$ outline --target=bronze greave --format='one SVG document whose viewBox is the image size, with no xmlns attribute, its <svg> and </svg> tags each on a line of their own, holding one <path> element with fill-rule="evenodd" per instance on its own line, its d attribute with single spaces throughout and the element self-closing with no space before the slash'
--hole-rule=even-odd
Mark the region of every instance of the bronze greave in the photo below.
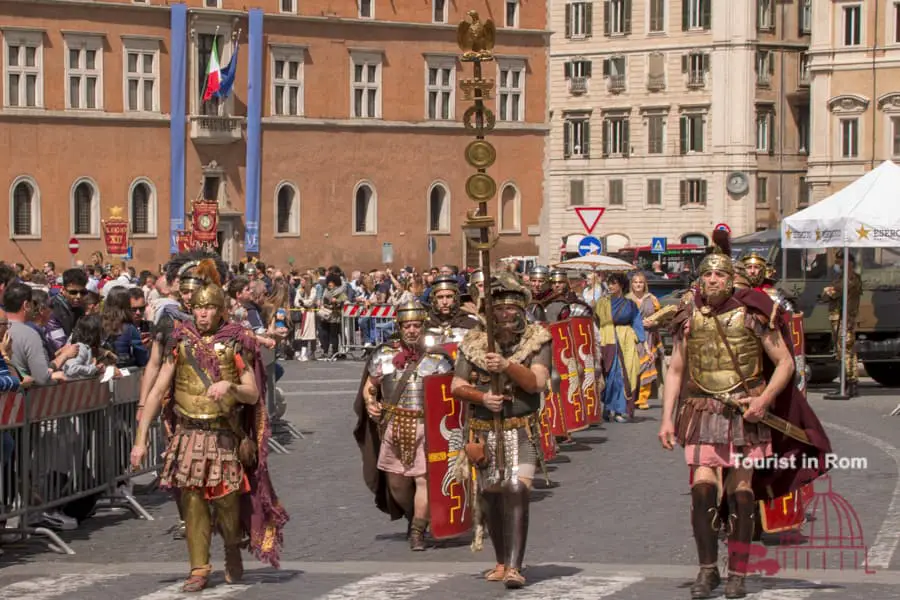
<svg viewBox="0 0 900 600">
<path fill-rule="evenodd" d="M 217 498 L 212 502 L 215 509 L 217 530 L 223 538 L 225 554 L 225 560 L 226 578 L 229 583 L 235 583 L 243 577 L 243 565 L 241 553 L 241 546 L 243 535 L 240 516 L 241 494 L 234 492 L 223 497 Z"/>
<path fill-rule="evenodd" d="M 202 490 L 192 489 L 182 489 L 180 494 L 182 511 L 186 526 L 185 537 L 188 549 L 190 563 L 192 571 L 206 569 L 211 570 L 210 561 L 211 521 L 208 501 L 204 498 Z"/>
<path fill-rule="evenodd" d="M 691 513 L 692 526 L 697 548 L 699 566 L 713 566 L 717 564 L 718 558 L 718 533 L 720 526 L 717 499 L 717 485 L 708 483 L 697 483 L 692 486 L 691 491 L 692 500 Z"/>
<path fill-rule="evenodd" d="M 483 502 L 483 509 L 489 534 L 494 549 L 497 564 L 506 564 L 506 550 L 504 530 L 503 496 L 500 493 L 483 491 L 481 495 Z"/>
<path fill-rule="evenodd" d="M 505 519 L 504 528 L 505 537 L 504 541 L 507 558 L 504 563 L 508 568 L 521 569 L 523 564 L 526 547 L 529 522 L 529 488 L 519 480 L 513 481 L 509 480 L 503 483 L 503 510 Z"/>
<path fill-rule="evenodd" d="M 747 490 L 734 492 L 728 496 L 730 514 L 729 521 L 729 558 L 728 563 L 729 573 L 743 575 L 747 574 L 750 551 L 755 524 L 755 508 L 754 495 L 752 491 Z"/>
</svg>

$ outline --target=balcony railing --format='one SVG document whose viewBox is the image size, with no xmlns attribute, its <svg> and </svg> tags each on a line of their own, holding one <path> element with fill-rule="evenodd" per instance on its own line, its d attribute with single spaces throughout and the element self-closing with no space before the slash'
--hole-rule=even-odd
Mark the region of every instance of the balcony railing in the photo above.
<svg viewBox="0 0 900 600">
<path fill-rule="evenodd" d="M 649 75 L 648 78 L 647 89 L 653 91 L 657 91 L 665 89 L 665 75 Z"/>
<path fill-rule="evenodd" d="M 705 77 L 704 73 L 700 72 L 689 72 L 687 87 L 692 89 L 695 88 L 701 88 L 705 87 Z"/>
<path fill-rule="evenodd" d="M 574 95 L 581 95 L 587 92 L 587 78 L 583 77 L 573 77 L 570 81 L 570 93 Z"/>
<path fill-rule="evenodd" d="M 191 115 L 191 139 L 199 144 L 229 144 L 242 140 L 242 128 L 244 119 L 240 117 Z"/>
<path fill-rule="evenodd" d="M 620 92 L 626 89 L 626 75 L 609 75 L 609 85 L 608 89 L 612 92 Z"/>
</svg>

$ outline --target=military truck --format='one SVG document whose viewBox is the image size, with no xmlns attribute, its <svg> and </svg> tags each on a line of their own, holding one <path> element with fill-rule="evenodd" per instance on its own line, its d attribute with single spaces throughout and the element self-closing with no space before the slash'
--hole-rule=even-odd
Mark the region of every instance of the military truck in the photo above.
<svg viewBox="0 0 900 600">
<path fill-rule="evenodd" d="M 732 254 L 737 260 L 754 251 L 765 258 L 776 271 L 776 286 L 804 317 L 805 348 L 811 383 L 828 383 L 840 375 L 839 356 L 835 356 L 827 303 L 822 297 L 823 290 L 835 281 L 834 250 L 814 249 L 807 250 L 789 249 L 783 254 L 779 230 L 769 230 L 732 239 Z M 862 279 L 863 287 L 857 331 L 857 353 L 869 376 L 884 387 L 900 386 L 900 248 L 850 249 Z"/>
</svg>

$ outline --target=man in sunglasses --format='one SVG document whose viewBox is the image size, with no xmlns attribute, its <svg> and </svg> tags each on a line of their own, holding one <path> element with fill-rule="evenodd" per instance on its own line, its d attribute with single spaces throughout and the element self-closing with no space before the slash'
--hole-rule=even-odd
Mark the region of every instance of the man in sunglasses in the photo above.
<svg viewBox="0 0 900 600">
<path fill-rule="evenodd" d="M 76 323 L 84 314 L 84 299 L 87 292 L 88 277 L 82 269 L 74 268 L 64 271 L 62 292 L 51 299 L 53 314 L 48 323 L 46 329 L 49 343 L 54 351 L 58 350 L 65 345 Z"/>
</svg>

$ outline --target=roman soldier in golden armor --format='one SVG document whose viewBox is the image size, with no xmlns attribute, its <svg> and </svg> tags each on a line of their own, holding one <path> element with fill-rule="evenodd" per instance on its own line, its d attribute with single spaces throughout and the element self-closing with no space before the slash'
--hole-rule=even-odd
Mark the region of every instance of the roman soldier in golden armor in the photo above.
<svg viewBox="0 0 900 600">
<path fill-rule="evenodd" d="M 164 421 L 173 433 L 164 455 L 164 465 L 160 474 L 161 487 L 179 490 L 181 512 L 186 524 L 186 537 L 191 570 L 183 588 L 184 592 L 198 592 L 207 587 L 211 573 L 210 546 L 213 524 L 211 509 L 215 512 L 215 528 L 222 536 L 225 548 L 225 580 L 233 584 L 243 577 L 242 549 L 249 537 L 249 548 L 259 560 L 277 567 L 283 540 L 282 530 L 288 518 L 271 485 L 267 462 L 268 444 L 271 433 L 265 405 L 265 375 L 255 339 L 240 325 L 226 321 L 226 299 L 215 261 L 207 259 L 197 265 L 195 274 L 204 284 L 193 293 L 191 304 L 194 321 L 185 321 L 173 330 L 167 341 L 164 362 L 147 399 L 131 454 L 131 463 L 137 469 L 146 457 L 149 430 L 167 395 L 172 397 L 163 410 Z"/>
<path fill-rule="evenodd" d="M 476 468 L 480 510 L 486 521 L 496 558 L 496 566 L 485 574 L 487 581 L 503 581 L 507 588 L 521 588 L 526 582 L 521 573 L 528 531 L 530 490 L 539 458 L 539 429 L 538 416 L 541 405 L 541 395 L 547 384 L 551 359 L 550 334 L 542 325 L 528 323 L 525 314 L 529 293 L 511 274 L 506 273 L 491 281 L 492 314 L 484 316 L 493 320 L 497 349 L 489 352 L 487 332 L 480 330 L 470 332 L 460 345 L 452 385 L 452 396 L 471 405 L 470 437 L 466 446 L 466 456 Z M 499 379 L 497 388 L 491 387 L 494 376 Z"/>
<path fill-rule="evenodd" d="M 828 439 L 801 391 L 792 384 L 794 361 L 789 329 L 779 308 L 766 293 L 746 288 L 735 289 L 735 268 L 727 247 L 708 255 L 701 263 L 699 287 L 672 321 L 674 344 L 666 381 L 662 422 L 658 436 L 665 449 L 672 450 L 676 441 L 684 447 L 685 459 L 691 470 L 692 523 L 701 569 L 691 589 L 691 598 L 708 598 L 722 581 L 717 567 L 719 530 L 724 523 L 728 534 L 728 578 L 725 588 L 725 598 L 744 598 L 750 548 L 755 527 L 757 499 L 767 501 L 797 490 L 823 472 L 802 459 L 805 454 L 816 456 L 824 469 L 824 454 L 831 451 Z M 808 441 L 803 442 L 771 429 L 773 414 L 789 421 L 796 428 L 803 431 Z M 778 470 L 762 468 L 765 457 L 796 455 L 797 463 Z"/>
</svg>

